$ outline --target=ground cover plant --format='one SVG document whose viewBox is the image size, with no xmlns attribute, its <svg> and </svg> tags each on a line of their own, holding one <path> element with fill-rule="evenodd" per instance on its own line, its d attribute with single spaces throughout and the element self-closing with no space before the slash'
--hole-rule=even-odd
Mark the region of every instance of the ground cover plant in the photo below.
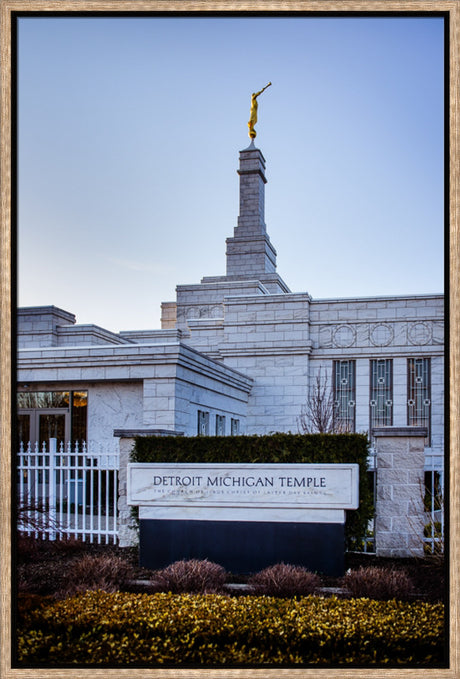
<svg viewBox="0 0 460 679">
<path fill-rule="evenodd" d="M 420 602 L 377 601 L 363 598 L 346 600 L 311 596 L 298 599 L 250 596 L 236 597 L 212 594 L 202 595 L 162 593 L 150 594 L 89 592 L 47 604 L 25 614 L 19 636 L 18 662 L 56 664 L 66 663 L 175 664 L 223 665 L 230 664 L 382 664 L 393 663 L 425 666 L 443 663 L 443 605 Z"/>
</svg>

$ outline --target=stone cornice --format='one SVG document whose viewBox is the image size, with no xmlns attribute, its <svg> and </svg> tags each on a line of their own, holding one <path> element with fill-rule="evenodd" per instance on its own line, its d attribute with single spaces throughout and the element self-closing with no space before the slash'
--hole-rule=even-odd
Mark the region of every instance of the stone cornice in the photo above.
<svg viewBox="0 0 460 679">
<path fill-rule="evenodd" d="M 181 431 L 172 430 L 153 428 L 143 428 L 141 429 L 114 429 L 113 436 L 119 438 L 131 438 L 143 436 L 183 436 L 185 432 Z"/>
<path fill-rule="evenodd" d="M 285 345 L 281 342 L 277 343 L 273 343 L 273 346 L 265 346 L 261 343 L 246 344 L 242 346 L 229 346 L 221 345 L 217 351 L 210 353 L 210 355 L 223 357 L 238 356 L 269 356 L 310 355 L 312 351 L 312 346 L 311 342 L 304 342 L 296 344 L 288 340 Z"/>
<path fill-rule="evenodd" d="M 238 175 L 257 175 L 261 178 L 265 185 L 267 182 L 267 180 L 262 170 L 261 169 L 258 169 L 254 170 L 237 170 Z"/>
<path fill-rule="evenodd" d="M 199 379 L 208 378 L 247 393 L 252 390 L 253 380 L 242 373 L 183 343 L 173 343 L 161 345 L 124 345 L 116 347 L 97 346 L 93 347 L 66 349 L 62 347 L 39 349 L 24 349 L 18 351 L 18 381 L 26 380 L 20 372 L 35 371 L 34 381 L 67 381 L 71 380 L 86 381 L 148 379 L 155 377 L 155 373 L 151 370 L 156 366 L 167 365 L 171 366 L 171 374 L 165 378 L 186 379 L 183 375 L 177 375 L 178 369 L 187 370 L 199 375 Z M 95 376 L 94 371 L 103 368 L 104 376 Z M 79 374 L 78 379 L 74 373 L 78 368 Z M 48 375 L 42 376 L 39 371 L 44 371 Z"/>
<path fill-rule="evenodd" d="M 306 293 L 279 293 L 263 295 L 229 295 L 224 297 L 224 303 L 229 305 L 232 304 L 262 304 L 269 305 L 274 302 L 289 303 L 310 304 L 311 298 L 309 294 L 305 292 Z M 274 312 L 274 317 L 273 322 L 276 322 L 276 312 Z"/>
<path fill-rule="evenodd" d="M 428 435 L 428 429 L 425 427 L 411 427 L 380 427 L 372 429 L 371 435 L 378 438 L 385 437 L 415 437 L 426 438 Z"/>
</svg>

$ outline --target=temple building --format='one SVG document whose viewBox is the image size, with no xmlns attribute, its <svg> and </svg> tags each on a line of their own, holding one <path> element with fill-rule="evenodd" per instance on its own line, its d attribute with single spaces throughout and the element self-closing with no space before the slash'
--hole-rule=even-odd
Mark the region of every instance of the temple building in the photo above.
<svg viewBox="0 0 460 679">
<path fill-rule="evenodd" d="M 264 155 L 252 142 L 239 156 L 239 217 L 232 237 L 226 240 L 226 275 L 202 278 L 200 283 L 176 286 L 176 300 L 163 303 L 161 329 L 113 333 L 95 325 L 78 325 L 73 314 L 53 306 L 24 308 L 18 310 L 18 418 L 21 441 L 43 441 L 52 436 L 61 440 L 114 442 L 114 430 L 154 431 L 160 434 L 207 435 L 262 434 L 299 431 L 299 417 L 319 374 L 327 381 L 333 396 L 336 420 L 342 429 L 373 434 L 374 430 L 424 427 L 425 472 L 442 479 L 444 420 L 444 298 L 442 294 L 324 299 L 313 299 L 308 293 L 292 293 L 277 271 L 276 251 L 268 235 L 264 217 L 266 166 Z"/>
</svg>

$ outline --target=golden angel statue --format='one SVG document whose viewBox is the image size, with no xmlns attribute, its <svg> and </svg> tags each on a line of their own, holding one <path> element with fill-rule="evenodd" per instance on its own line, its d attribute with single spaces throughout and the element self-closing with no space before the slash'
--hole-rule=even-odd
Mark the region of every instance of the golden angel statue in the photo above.
<svg viewBox="0 0 460 679">
<path fill-rule="evenodd" d="M 273 83 L 269 82 L 263 89 L 256 93 L 253 93 L 251 97 L 251 101 L 250 118 L 248 122 L 249 134 L 249 138 L 253 139 L 257 136 L 254 127 L 257 121 L 257 114 L 258 106 L 257 97 L 266 89 Z"/>
</svg>

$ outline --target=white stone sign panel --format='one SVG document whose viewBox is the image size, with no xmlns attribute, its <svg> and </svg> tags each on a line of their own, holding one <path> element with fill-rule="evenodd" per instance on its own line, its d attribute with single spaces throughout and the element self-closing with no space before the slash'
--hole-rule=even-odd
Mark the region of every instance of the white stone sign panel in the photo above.
<svg viewBox="0 0 460 679">
<path fill-rule="evenodd" d="M 359 501 L 358 485 L 359 481 L 359 466 L 355 464 L 189 464 L 133 463 L 128 465 L 128 504 L 141 506 L 141 518 L 213 518 L 227 520 L 246 516 L 253 520 L 311 520 L 327 521 L 329 516 L 333 521 L 344 520 L 344 509 L 357 509 Z M 208 510 L 200 513 L 199 508 Z"/>
</svg>

